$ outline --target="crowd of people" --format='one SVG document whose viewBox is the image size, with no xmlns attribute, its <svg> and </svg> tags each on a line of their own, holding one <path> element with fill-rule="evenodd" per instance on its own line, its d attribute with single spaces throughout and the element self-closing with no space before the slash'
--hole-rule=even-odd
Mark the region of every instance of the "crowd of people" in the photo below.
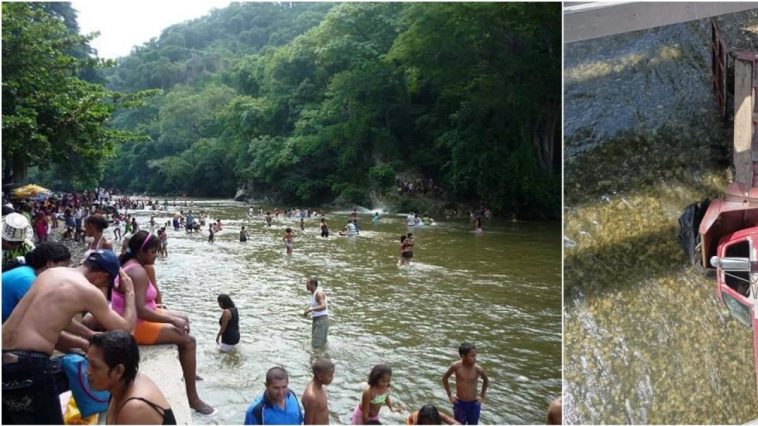
<svg viewBox="0 0 758 426">
<path fill-rule="evenodd" d="M 414 179 L 405 179 L 400 177 L 396 177 L 395 184 L 398 193 L 405 194 L 420 193 L 426 195 L 438 195 L 442 193 L 442 188 L 434 182 L 434 181 L 431 177 L 425 178 L 418 177 Z"/>
<path fill-rule="evenodd" d="M 111 393 L 106 416 L 106 424 L 176 424 L 176 419 L 167 398 L 152 379 L 139 372 L 139 345 L 171 344 L 177 348 L 189 406 L 200 414 L 211 415 L 216 411 L 200 397 L 197 390 L 196 345 L 187 314 L 166 309 L 157 283 L 154 265 L 157 255 L 167 256 L 167 229 L 171 222 L 159 227 L 153 215 L 142 230 L 135 217 L 126 214 L 129 208 L 151 209 L 161 203 L 113 196 L 111 192 L 93 191 L 29 202 L 4 200 L 2 226 L 3 262 L 3 335 L 3 402 L 2 421 L 6 424 L 63 424 L 58 395 L 69 387 L 61 372 L 62 358 L 53 356 L 54 350 L 87 354 L 90 387 Z M 272 367 L 266 374 L 265 390 L 247 407 L 244 424 L 329 424 L 328 396 L 324 390 L 333 380 L 336 366 L 328 359 L 317 359 L 312 366 L 313 378 L 299 399 L 289 387 L 289 375 L 283 367 Z M 409 413 L 408 424 L 477 424 L 490 379 L 476 360 L 477 350 L 472 343 L 463 343 L 459 349 L 460 359 L 452 364 L 441 379 L 452 406 L 453 416 L 430 404 Z M 382 363 L 370 371 L 365 389 L 351 416 L 352 424 L 378 424 L 381 407 L 398 411 L 390 396 L 392 368 Z M 311 346 L 316 349 L 326 346 L 330 322 L 327 295 L 314 275 L 305 280 L 305 288 L 312 296 L 302 315 L 311 317 Z M 240 314 L 229 294 L 221 294 L 216 298 L 221 312 L 216 342 L 221 352 L 233 351 L 240 341 Z M 205 214 L 194 217 L 191 210 L 174 216 L 174 231 L 196 232 L 195 225 L 205 226 Z M 406 266 L 413 257 L 414 235 L 410 231 L 400 237 L 400 262 Z M 72 259 L 69 249 L 58 240 L 69 239 L 87 246 L 82 259 Z M 358 216 L 355 209 L 343 231 L 348 236 L 359 235 Z M 319 214 L 313 210 L 285 210 L 284 217 L 306 218 Z M 292 254 L 295 235 L 289 226 L 282 238 L 287 254 Z M 223 229 L 220 220 L 208 224 L 209 242 Z M 329 238 L 328 221 L 321 216 L 319 227 L 322 237 Z M 66 229 L 49 239 L 58 218 L 62 218 Z M 114 226 L 114 241 L 122 241 L 116 249 L 105 233 L 108 226 Z M 418 215 L 410 214 L 407 225 L 418 226 Z M 243 225 L 239 241 L 246 242 L 249 236 Z M 449 377 L 455 378 L 455 391 L 450 390 Z M 266 226 L 271 226 L 271 212 L 266 213 Z M 371 221 L 381 221 L 377 212 Z M 274 218 L 283 213 L 276 208 Z M 41 218 L 38 227 L 34 218 Z"/>
</svg>

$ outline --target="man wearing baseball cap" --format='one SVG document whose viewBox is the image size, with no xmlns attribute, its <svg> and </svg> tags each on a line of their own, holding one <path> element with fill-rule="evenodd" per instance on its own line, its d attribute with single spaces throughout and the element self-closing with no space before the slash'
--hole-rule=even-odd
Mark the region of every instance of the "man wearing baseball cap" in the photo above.
<svg viewBox="0 0 758 426">
<path fill-rule="evenodd" d="M 34 249 L 34 245 L 31 241 L 32 235 L 32 229 L 28 219 L 23 215 L 15 212 L 7 215 L 2 218 L 2 250 L 3 254 L 2 263 L 2 269 L 3 271 L 12 266 L 17 266 L 13 264 L 19 257 L 23 258 L 28 253 Z"/>
<path fill-rule="evenodd" d="M 2 327 L 2 370 L 3 394 L 2 424 L 63 424 L 58 396 L 60 391 L 56 383 L 59 371 L 59 359 L 51 359 L 56 343 L 65 329 L 69 329 L 75 314 L 87 311 L 107 330 L 120 329 L 130 333 L 136 322 L 134 290 L 132 280 L 120 267 L 116 255 L 110 250 L 100 250 L 90 254 L 80 266 L 75 268 L 59 267 L 47 269 L 38 276 L 25 296 L 18 304 Z M 123 316 L 111 310 L 108 303 L 116 277 L 119 277 L 119 287 L 116 291 L 123 293 L 125 305 Z"/>
</svg>

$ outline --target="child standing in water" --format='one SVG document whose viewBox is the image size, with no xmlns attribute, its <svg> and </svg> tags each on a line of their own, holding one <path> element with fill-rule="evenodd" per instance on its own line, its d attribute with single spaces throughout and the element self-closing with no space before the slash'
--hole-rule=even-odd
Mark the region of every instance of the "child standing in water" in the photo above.
<svg viewBox="0 0 758 426">
<path fill-rule="evenodd" d="M 124 235 L 127 235 L 132 233 L 132 223 L 130 219 L 130 216 L 127 215 L 126 217 L 125 224 L 125 228 Z"/>
<path fill-rule="evenodd" d="M 294 235 L 291 228 L 289 227 L 285 229 L 286 233 L 285 236 L 281 239 L 284 241 L 288 255 L 292 254 L 293 245 L 294 241 Z"/>
<path fill-rule="evenodd" d="M 114 220 L 114 232 L 113 230 L 115 240 L 121 240 L 122 236 L 121 226 L 121 222 L 119 218 L 117 216 Z"/>
<path fill-rule="evenodd" d="M 239 238 L 240 240 L 240 242 L 246 242 L 248 238 L 248 233 L 245 228 L 245 226 L 242 226 L 241 229 Z"/>
<path fill-rule="evenodd" d="M 368 378 L 368 387 L 364 390 L 360 404 L 354 410 L 351 424 L 356 425 L 368 424 L 370 421 L 379 422 L 379 412 L 382 406 L 387 405 L 392 412 L 400 411 L 393 407 L 390 400 L 390 389 L 392 370 L 387 364 L 380 364 L 373 367 Z"/>
<path fill-rule="evenodd" d="M 442 381 L 450 401 L 453 405 L 455 419 L 462 424 L 478 424 L 482 403 L 485 398 L 489 380 L 483 368 L 476 363 L 477 349 L 473 343 L 465 342 L 459 346 L 459 353 L 461 360 L 454 362 L 443 376 Z M 452 396 L 448 380 L 453 373 L 455 374 L 456 388 L 456 393 Z M 480 375 L 483 381 L 481 393 L 477 396 L 477 385 Z"/>
<path fill-rule="evenodd" d="M 320 358 L 312 364 L 313 379 L 307 386 L 301 398 L 304 410 L 304 424 L 310 425 L 329 424 L 329 413 L 327 395 L 323 387 L 332 383 L 335 370 L 335 365 L 327 359 Z"/>
<path fill-rule="evenodd" d="M 208 243 L 213 243 L 214 241 L 214 234 L 213 225 L 209 224 L 209 229 L 208 227 L 209 233 Z"/>
<path fill-rule="evenodd" d="M 159 236 L 161 243 L 160 253 L 165 257 L 167 256 L 167 234 L 165 226 L 160 229 Z"/>
</svg>

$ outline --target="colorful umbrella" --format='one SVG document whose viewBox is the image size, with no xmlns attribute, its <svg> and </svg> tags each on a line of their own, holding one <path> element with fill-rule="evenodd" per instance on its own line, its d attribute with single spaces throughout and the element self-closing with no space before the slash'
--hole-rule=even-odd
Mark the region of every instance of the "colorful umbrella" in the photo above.
<svg viewBox="0 0 758 426">
<path fill-rule="evenodd" d="M 14 195 L 21 198 L 25 198 L 34 197 L 43 194 L 48 195 L 52 192 L 45 188 L 38 185 L 33 184 L 29 184 L 14 190 Z"/>
</svg>

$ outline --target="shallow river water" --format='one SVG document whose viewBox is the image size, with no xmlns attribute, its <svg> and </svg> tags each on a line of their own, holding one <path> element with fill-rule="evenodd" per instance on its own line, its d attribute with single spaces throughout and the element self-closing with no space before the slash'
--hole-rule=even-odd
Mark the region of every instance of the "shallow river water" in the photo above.
<svg viewBox="0 0 758 426">
<path fill-rule="evenodd" d="M 169 231 L 168 257 L 156 260 L 157 279 L 168 308 L 188 312 L 198 344 L 198 372 L 205 380 L 197 384 L 202 398 L 219 409 L 219 415 L 209 418 L 193 414 L 194 423 L 242 423 L 246 407 L 263 389 L 267 368 L 283 365 L 290 373 L 290 386 L 299 397 L 311 378 L 310 365 L 316 355 L 329 356 L 336 365 L 335 381 L 328 387 L 330 422 L 348 424 L 373 364 L 386 363 L 393 367 L 392 399 L 406 409 L 401 415 L 382 409 L 381 418 L 384 423 L 404 423 L 409 410 L 430 402 L 452 414 L 440 379 L 449 365 L 458 358 L 457 346 L 464 341 L 476 342 L 479 361 L 491 380 L 482 412 L 481 423 L 542 423 L 548 403 L 561 392 L 561 268 L 560 223 L 486 223 L 483 235 L 475 235 L 467 221 L 442 221 L 435 226 L 414 230 L 417 240 L 411 267 L 398 268 L 399 237 L 406 229 L 403 216 L 386 214 L 378 225 L 371 222 L 367 213 L 359 216 L 360 237 L 351 238 L 334 236 L 348 218 L 348 212 L 326 214 L 332 234 L 327 240 L 320 237 L 317 218 L 305 219 L 305 231 L 299 230 L 299 219 L 277 219 L 269 229 L 262 214 L 248 220 L 243 204 L 230 201 L 196 200 L 192 211 L 204 210 L 225 225 L 213 244 L 207 243 L 207 230 L 200 234 Z M 305 288 L 305 277 L 316 274 L 328 296 L 331 324 L 327 349 L 316 353 L 310 346 L 310 319 L 301 315 L 311 296 Z M 220 315 L 216 295 L 228 292 L 240 311 L 241 342 L 236 353 L 220 354 L 214 341 Z M 296 230 L 294 255 L 287 256 L 281 239 L 287 225 Z M 249 241 L 241 244 L 237 238 L 242 224 L 251 232 Z M 169 206 L 169 212 L 156 212 L 158 224 L 169 220 L 175 208 Z M 143 229 L 153 211 L 135 211 Z"/>
<path fill-rule="evenodd" d="M 700 21 L 566 45 L 565 54 L 565 169 L 564 354 L 564 416 L 570 424 L 736 424 L 758 418 L 752 332 L 731 318 L 716 296 L 714 279 L 691 267 L 677 243 L 678 217 L 688 204 L 721 194 L 729 179 L 731 125 L 721 122 L 709 86 L 709 21 Z M 719 20 L 731 40 L 747 48 L 758 49 L 758 12 L 754 11 Z"/>
</svg>

